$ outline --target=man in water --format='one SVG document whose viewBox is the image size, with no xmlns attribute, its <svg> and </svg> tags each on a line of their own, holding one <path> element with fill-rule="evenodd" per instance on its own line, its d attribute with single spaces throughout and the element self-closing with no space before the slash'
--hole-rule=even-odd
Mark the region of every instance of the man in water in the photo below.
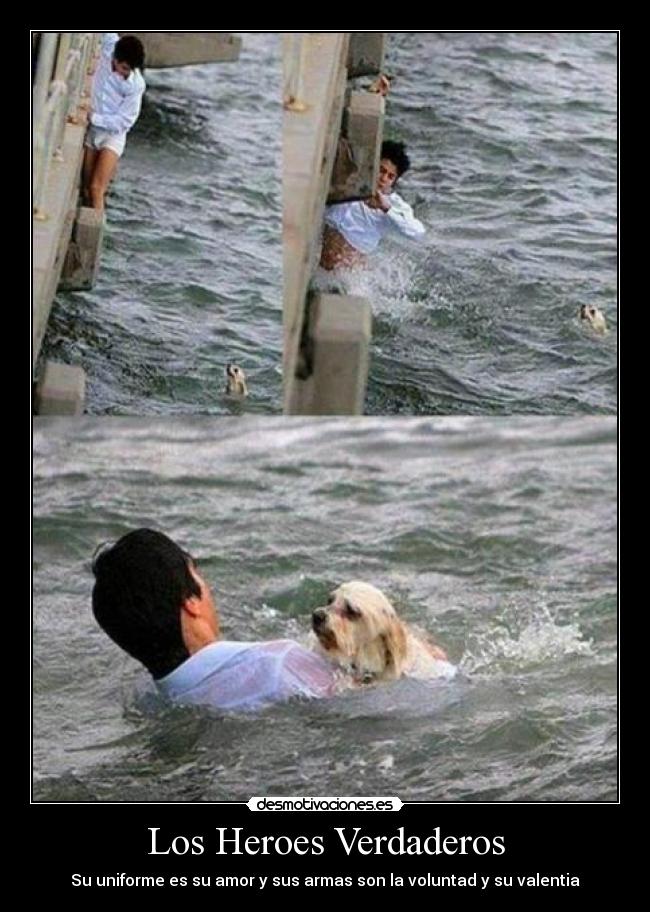
<svg viewBox="0 0 650 912">
<path fill-rule="evenodd" d="M 320 265 L 327 270 L 356 267 L 363 264 L 367 255 L 373 253 L 386 233 L 397 233 L 414 240 L 422 239 L 426 229 L 414 216 L 412 208 L 395 191 L 396 182 L 410 168 L 410 161 L 403 143 L 386 140 L 382 145 L 378 182 L 375 193 L 368 199 L 329 205 L 326 209 L 322 251 Z"/>
<path fill-rule="evenodd" d="M 140 529 L 127 534 L 115 543 L 100 550 L 93 560 L 94 586 L 92 597 L 93 614 L 100 626 L 114 642 L 148 669 L 160 693 L 174 702 L 209 706 L 226 710 L 251 710 L 296 696 L 323 697 L 334 694 L 335 672 L 327 661 L 291 640 L 277 640 L 265 642 L 237 642 L 224 640 L 221 635 L 219 614 L 210 590 L 190 556 L 164 534 L 148 529 Z"/>
<path fill-rule="evenodd" d="M 114 175 L 125 147 L 127 134 L 138 118 L 146 85 L 142 74 L 144 67 L 144 47 L 136 36 L 119 37 L 118 33 L 104 33 L 102 40 L 102 50 L 93 82 L 91 111 L 85 141 L 83 172 L 83 192 L 86 205 L 102 210 L 107 189 Z"/>
</svg>

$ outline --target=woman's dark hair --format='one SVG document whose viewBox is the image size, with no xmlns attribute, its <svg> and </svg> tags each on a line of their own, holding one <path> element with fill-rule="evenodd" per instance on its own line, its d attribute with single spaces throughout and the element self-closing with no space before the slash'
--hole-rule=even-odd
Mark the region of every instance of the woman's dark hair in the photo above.
<svg viewBox="0 0 650 912">
<path fill-rule="evenodd" d="M 390 140 L 382 142 L 381 153 L 381 159 L 388 159 L 394 164 L 400 177 L 409 170 L 411 162 L 406 152 L 404 143 Z"/>
<path fill-rule="evenodd" d="M 99 625 L 116 644 L 147 667 L 154 678 L 163 677 L 187 659 L 189 654 L 183 640 L 181 626 L 181 607 L 188 598 L 201 596 L 200 586 L 190 571 L 192 558 L 164 534 L 150 529 L 140 529 L 127 534 L 112 545 L 103 546 L 93 558 L 92 568 L 95 578 L 92 596 L 92 610 Z"/>
<path fill-rule="evenodd" d="M 133 69 L 137 69 L 143 72 L 145 64 L 145 51 L 142 43 L 137 37 L 128 35 L 120 38 L 117 42 L 114 49 L 113 54 L 116 61 L 126 63 Z"/>
</svg>

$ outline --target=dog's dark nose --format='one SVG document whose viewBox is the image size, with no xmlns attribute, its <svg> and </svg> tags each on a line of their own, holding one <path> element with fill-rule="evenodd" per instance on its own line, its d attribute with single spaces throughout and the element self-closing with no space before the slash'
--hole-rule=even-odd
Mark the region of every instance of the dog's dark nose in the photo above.
<svg viewBox="0 0 650 912">
<path fill-rule="evenodd" d="M 327 615 L 326 609 L 321 607 L 314 610 L 312 617 L 312 623 L 315 628 L 321 626 L 325 622 Z"/>
</svg>

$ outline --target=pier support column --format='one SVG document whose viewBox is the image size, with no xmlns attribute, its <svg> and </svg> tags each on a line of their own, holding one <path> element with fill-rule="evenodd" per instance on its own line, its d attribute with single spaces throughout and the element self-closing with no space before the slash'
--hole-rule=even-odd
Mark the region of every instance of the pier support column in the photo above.
<svg viewBox="0 0 650 912">
<path fill-rule="evenodd" d="M 307 348 L 309 377 L 302 381 L 296 381 L 292 414 L 329 415 L 362 415 L 368 372 L 372 317 L 370 304 L 365 298 L 334 294 L 314 294 L 310 300 L 310 324 Z"/>
<path fill-rule="evenodd" d="M 78 211 L 62 272 L 59 288 L 66 291 L 75 290 L 88 290 L 94 286 L 99 269 L 105 221 L 105 215 L 103 211 L 88 207 L 81 207 Z"/>
<path fill-rule="evenodd" d="M 355 198 L 365 198 L 372 194 L 377 183 L 380 152 L 383 135 L 384 123 L 385 99 L 378 94 L 362 91 L 350 93 L 348 105 L 344 112 L 343 123 L 343 145 L 339 144 L 339 155 L 343 152 L 351 157 L 351 163 L 343 168 L 338 168 L 338 161 L 334 168 L 333 181 L 328 198 L 328 202 L 342 201 Z"/>
<path fill-rule="evenodd" d="M 283 197 L 284 289 L 284 409 L 286 414 L 319 415 L 362 415 L 367 379 L 371 330 L 371 310 L 368 300 L 339 295 L 309 294 L 310 277 L 316 268 L 325 200 L 332 202 L 368 198 L 377 186 L 385 101 L 379 93 L 350 91 L 348 78 L 379 73 L 383 68 L 385 33 L 300 33 L 299 40 L 285 41 L 285 101 L 298 96 L 302 104 L 298 107 L 285 103 L 284 120 Z M 350 42 L 357 44 L 350 53 Z"/>
<path fill-rule="evenodd" d="M 34 405 L 35 414 L 43 416 L 78 416 L 83 414 L 85 398 L 85 374 L 82 368 L 63 364 L 47 360 L 45 365 L 42 376 L 36 385 Z"/>
<path fill-rule="evenodd" d="M 353 77 L 377 74 L 383 71 L 386 39 L 385 33 L 376 32 L 372 33 L 357 32 L 351 33 L 350 40 L 348 61 L 347 65 L 349 76 Z"/>
</svg>

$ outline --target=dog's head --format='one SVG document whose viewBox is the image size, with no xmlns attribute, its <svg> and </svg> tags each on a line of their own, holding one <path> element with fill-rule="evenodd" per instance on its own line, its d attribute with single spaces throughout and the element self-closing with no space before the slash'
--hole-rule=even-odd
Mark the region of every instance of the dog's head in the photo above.
<svg viewBox="0 0 650 912">
<path fill-rule="evenodd" d="M 245 373 L 238 365 L 229 363 L 226 367 L 226 376 L 227 380 L 226 391 L 229 395 L 248 396 L 248 391 Z"/>
<path fill-rule="evenodd" d="M 407 656 L 407 637 L 405 627 L 399 619 L 391 603 L 380 590 L 369 584 L 355 581 L 344 584 L 332 592 L 327 606 L 317 608 L 312 614 L 312 626 L 321 647 L 329 658 L 337 662 L 361 678 L 395 679 L 401 676 Z"/>
<path fill-rule="evenodd" d="M 580 319 L 587 322 L 595 331 L 603 333 L 606 332 L 607 326 L 604 314 L 596 306 L 583 304 L 580 308 L 579 315 Z"/>
</svg>

